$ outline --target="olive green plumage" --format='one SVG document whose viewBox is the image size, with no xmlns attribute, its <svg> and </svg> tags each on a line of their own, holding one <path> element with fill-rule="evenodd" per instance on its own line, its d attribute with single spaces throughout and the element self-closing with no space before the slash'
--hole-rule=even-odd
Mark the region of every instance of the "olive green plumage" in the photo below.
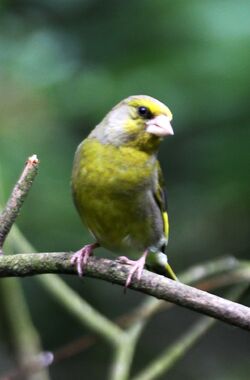
<svg viewBox="0 0 250 380">
<path fill-rule="evenodd" d="M 163 104 L 154 99 L 147 96 L 135 96 L 126 99 L 117 105 L 90 134 L 79 146 L 75 155 L 72 178 L 72 186 L 74 201 L 82 220 L 100 245 L 118 254 L 122 253 L 130 257 L 139 258 L 145 250 L 153 253 L 148 257 L 151 265 L 163 266 L 169 271 L 167 260 L 162 260 L 163 255 L 159 252 L 163 252 L 168 240 L 168 217 L 165 210 L 163 190 L 163 179 L 159 163 L 156 156 L 162 136 L 162 129 L 153 133 L 148 133 L 147 128 L 155 129 L 152 120 L 158 116 L 157 120 L 171 120 L 172 116 L 168 108 Z M 176 276 L 171 272 L 171 278 Z"/>
</svg>

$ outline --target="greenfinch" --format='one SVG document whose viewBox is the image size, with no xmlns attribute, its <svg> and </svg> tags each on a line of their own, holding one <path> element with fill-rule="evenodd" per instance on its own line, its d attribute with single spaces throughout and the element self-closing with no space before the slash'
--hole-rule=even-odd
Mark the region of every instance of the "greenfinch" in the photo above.
<svg viewBox="0 0 250 380">
<path fill-rule="evenodd" d="M 151 269 L 172 278 L 177 279 L 168 262 L 167 257 L 164 252 L 168 242 L 169 230 L 169 225 L 164 196 L 162 171 L 157 156 L 160 142 L 166 136 L 174 134 L 171 124 L 172 114 L 168 107 L 161 102 L 149 96 L 143 95 L 127 97 L 113 108 L 78 147 L 74 159 L 72 178 L 72 189 L 74 202 L 81 218 L 95 239 L 94 243 L 86 245 L 72 256 L 71 262 L 75 264 L 79 275 L 83 274 L 84 266 L 95 248 L 101 246 L 121 256 L 119 262 L 130 265 L 129 273 L 126 283 L 127 288 L 133 278 L 140 280 L 145 263 Z"/>
</svg>

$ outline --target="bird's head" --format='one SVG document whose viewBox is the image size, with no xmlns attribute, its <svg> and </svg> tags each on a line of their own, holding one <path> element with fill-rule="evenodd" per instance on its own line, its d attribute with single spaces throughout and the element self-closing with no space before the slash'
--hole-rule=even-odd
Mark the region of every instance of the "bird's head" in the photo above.
<svg viewBox="0 0 250 380">
<path fill-rule="evenodd" d="M 94 137 L 104 143 L 108 143 L 118 146 L 123 145 L 132 146 L 141 150 L 150 151 L 157 150 L 159 144 L 162 138 L 168 135 L 173 135 L 174 133 L 170 123 L 172 119 L 172 114 L 168 107 L 159 101 L 149 96 L 143 95 L 139 95 L 137 96 L 131 96 L 125 99 L 113 108 L 91 134 L 90 137 Z"/>
</svg>

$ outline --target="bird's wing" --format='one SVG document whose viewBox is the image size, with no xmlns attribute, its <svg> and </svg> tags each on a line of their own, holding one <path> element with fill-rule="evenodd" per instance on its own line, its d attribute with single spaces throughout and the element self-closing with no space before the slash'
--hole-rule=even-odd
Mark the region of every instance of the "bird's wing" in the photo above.
<svg viewBox="0 0 250 380">
<path fill-rule="evenodd" d="M 165 188 L 164 179 L 161 167 L 159 163 L 159 161 L 157 161 L 157 177 L 156 175 L 157 180 L 155 186 L 154 193 L 154 197 L 160 209 L 162 215 L 164 228 L 164 234 L 167 240 L 168 238 L 169 230 L 169 226 L 167 208 L 167 197 Z"/>
<path fill-rule="evenodd" d="M 167 209 L 167 199 L 162 170 L 160 166 L 159 162 L 157 162 L 157 181 L 155 185 L 154 197 L 157 204 L 158 205 L 161 212 L 163 223 L 164 233 L 166 240 L 165 245 L 161 248 L 163 253 L 167 244 L 169 233 L 169 225 Z M 171 278 L 175 280 L 178 280 L 168 261 L 164 264 L 164 275 L 167 275 L 166 274 Z"/>
</svg>

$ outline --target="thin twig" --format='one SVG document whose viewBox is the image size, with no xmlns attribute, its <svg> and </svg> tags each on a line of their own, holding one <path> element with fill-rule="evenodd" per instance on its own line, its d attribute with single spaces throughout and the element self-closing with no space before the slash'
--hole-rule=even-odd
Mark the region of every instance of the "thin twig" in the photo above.
<svg viewBox="0 0 250 380">
<path fill-rule="evenodd" d="M 39 161 L 36 155 L 32 155 L 34 156 L 29 157 L 26 163 L 23 171 L 19 179 L 14 187 L 5 207 L 0 215 L 0 254 L 2 254 L 2 248 L 5 240 L 9 232 L 19 213 L 21 207 L 32 185 L 34 179 L 37 173 Z"/>
<path fill-rule="evenodd" d="M 41 343 L 39 335 L 32 321 L 28 306 L 26 302 L 20 281 L 16 278 L 6 279 L 1 282 L 2 308 L 1 312 L 5 313 L 9 339 L 13 349 L 15 358 L 19 366 L 18 373 L 21 372 L 23 378 L 31 380 L 42 380 L 49 379 L 49 374 L 46 368 L 46 363 L 45 356 L 41 356 Z M 0 252 L 9 232 L 16 218 L 34 179 L 37 171 L 38 163 L 37 157 L 34 155 L 29 158 L 21 175 L 15 186 L 4 210 L 0 215 Z M 11 379 L 11 375 L 7 374 L 7 379 Z M 8 251 L 9 244 L 5 247 Z"/>
<path fill-rule="evenodd" d="M 134 325 L 127 331 L 124 334 L 124 339 L 120 340 L 120 344 L 115 348 L 112 362 L 111 371 L 109 377 L 110 380 L 128 380 L 130 371 L 137 342 L 139 338 L 144 324 L 142 319 L 141 322 Z"/>
<path fill-rule="evenodd" d="M 29 310 L 23 292 L 19 279 L 15 278 L 10 278 L 2 280 L 1 285 L 1 295 L 2 301 L 1 314 L 5 314 L 6 318 L 7 328 L 9 340 L 13 349 L 15 358 L 19 366 L 25 373 L 25 380 L 49 380 L 49 374 L 42 364 L 38 367 L 36 366 L 37 370 L 28 370 L 30 362 L 33 362 L 34 357 L 40 357 L 41 347 L 41 343 L 39 335 L 33 324 Z"/>
<path fill-rule="evenodd" d="M 168 348 L 161 353 L 158 358 L 143 369 L 142 372 L 135 376 L 132 380 L 150 380 L 157 379 L 161 375 L 171 368 L 194 344 L 200 338 L 215 324 L 216 320 L 208 317 L 201 317 L 199 321 L 184 334 L 169 348 Z"/>
<path fill-rule="evenodd" d="M 40 284 L 42 280 L 44 288 L 46 288 L 53 297 L 62 304 L 87 327 L 105 339 L 109 342 L 114 345 L 118 344 L 122 338 L 123 332 L 118 326 L 100 313 L 90 305 L 64 282 L 60 277 L 53 275 L 45 275 L 40 278 Z"/>
<path fill-rule="evenodd" d="M 195 325 L 191 328 L 169 347 L 165 350 L 153 361 L 147 366 L 137 375 L 132 380 L 152 380 L 157 379 L 171 369 L 188 351 L 208 330 L 214 326 L 217 321 L 214 319 L 206 317 L 201 317 Z M 242 296 L 249 286 L 249 285 L 244 284 L 238 286 L 229 292 L 227 297 L 233 300 L 237 300 Z"/>
<path fill-rule="evenodd" d="M 25 363 L 14 369 L 7 372 L 2 376 L 1 376 L 0 380 L 11 380 L 25 378 L 26 380 L 28 375 L 29 376 L 34 375 L 32 379 L 37 380 L 39 379 L 37 375 L 37 373 L 45 369 L 50 366 L 53 361 L 54 357 L 52 353 L 50 352 L 41 352 L 36 355 L 34 355 Z"/>
</svg>

